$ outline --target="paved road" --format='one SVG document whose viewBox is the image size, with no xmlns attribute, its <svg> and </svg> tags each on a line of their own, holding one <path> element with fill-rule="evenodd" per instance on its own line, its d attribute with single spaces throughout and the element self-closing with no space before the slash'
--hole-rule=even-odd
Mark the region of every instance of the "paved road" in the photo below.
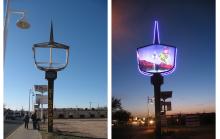
<svg viewBox="0 0 220 139">
<path fill-rule="evenodd" d="M 166 135 L 173 139 L 215 139 L 215 125 L 205 125 L 207 126 L 194 127 L 188 128 L 190 127 L 175 127 L 164 129 L 166 132 L 166 130 L 169 131 L 169 135 Z M 149 129 L 142 127 L 113 127 L 112 130 L 112 138 L 115 139 L 154 139 L 154 133 L 153 129 Z"/>
<path fill-rule="evenodd" d="M 24 121 L 18 120 L 5 120 L 4 123 L 4 138 L 8 137 L 11 133 L 17 129 L 23 122 Z"/>
</svg>

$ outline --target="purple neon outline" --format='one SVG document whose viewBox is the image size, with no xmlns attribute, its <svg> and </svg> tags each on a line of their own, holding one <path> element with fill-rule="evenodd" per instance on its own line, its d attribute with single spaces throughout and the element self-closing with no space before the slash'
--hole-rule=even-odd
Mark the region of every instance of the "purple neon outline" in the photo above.
<svg viewBox="0 0 220 139">
<path fill-rule="evenodd" d="M 160 74 L 164 76 L 167 75 L 168 75 L 174 72 L 176 68 L 176 63 L 177 59 L 176 61 L 177 55 L 177 48 L 175 47 L 173 47 L 175 50 L 174 64 L 173 68 L 167 71 L 161 72 L 154 72 L 154 73 L 152 72 L 142 72 L 144 71 L 140 70 L 139 65 L 139 58 L 138 49 L 136 50 L 137 56 L 138 69 L 140 73 L 148 76 L 151 76 L 155 73 L 160 73 Z M 169 47 L 171 47 L 170 45 Z"/>
<path fill-rule="evenodd" d="M 159 21 L 155 20 L 154 27 L 154 31 L 153 44 L 155 44 L 155 35 L 157 31 L 158 44 L 159 43 L 160 45 L 160 38 L 159 31 L 158 22 Z"/>
</svg>

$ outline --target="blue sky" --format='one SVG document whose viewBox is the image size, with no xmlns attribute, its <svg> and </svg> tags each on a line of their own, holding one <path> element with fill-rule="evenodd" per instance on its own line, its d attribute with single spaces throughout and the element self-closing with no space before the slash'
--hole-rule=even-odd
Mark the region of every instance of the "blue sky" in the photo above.
<svg viewBox="0 0 220 139">
<path fill-rule="evenodd" d="M 113 0 L 112 9 L 112 18 L 113 22 L 112 27 L 113 28 L 112 35 L 113 40 L 112 45 L 112 76 L 112 95 L 121 99 L 123 107 L 129 111 L 134 115 L 147 115 L 147 96 L 153 96 L 153 87 L 150 82 L 150 77 L 142 75 L 139 72 L 137 67 L 136 48 L 153 43 L 153 34 L 154 20 L 159 20 L 160 39 L 161 43 L 172 45 L 177 47 L 178 51 L 177 58 L 177 67 L 173 74 L 169 75 L 164 78 L 164 83 L 161 88 L 162 91 L 173 90 L 173 97 L 168 100 L 172 102 L 172 111 L 168 113 L 177 113 L 206 112 L 215 111 L 215 0 L 186 0 L 182 1 L 170 0 L 165 1 L 161 0 L 128 0 L 126 3 L 122 0 Z M 150 106 L 151 111 L 153 112 L 153 106 Z"/>
<path fill-rule="evenodd" d="M 45 73 L 37 69 L 34 64 L 32 49 L 33 44 L 43 42 L 49 41 L 50 25 L 51 20 L 53 20 L 55 41 L 70 46 L 70 54 L 69 65 L 62 71 L 58 72 L 58 77 L 55 81 L 54 96 L 54 107 L 89 107 L 89 101 L 93 102 L 91 107 L 103 106 L 107 106 L 107 0 L 75 0 L 71 1 L 55 0 L 23 0 L 19 1 L 15 0 L 11 0 L 10 8 L 14 10 L 25 10 L 27 19 L 31 24 L 31 28 L 27 30 L 22 30 L 16 27 L 15 23 L 20 17 L 19 15 L 11 14 L 10 21 L 8 25 L 7 45 L 4 72 L 4 102 L 7 108 L 16 109 L 21 109 L 22 105 L 27 111 L 28 107 L 29 89 L 33 87 L 36 84 L 47 84 L 47 80 L 44 79 Z"/>
</svg>

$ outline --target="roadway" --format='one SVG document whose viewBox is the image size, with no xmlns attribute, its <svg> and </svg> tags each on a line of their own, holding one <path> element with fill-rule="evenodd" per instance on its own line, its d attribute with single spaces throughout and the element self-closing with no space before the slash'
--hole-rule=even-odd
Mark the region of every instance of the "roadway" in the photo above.
<svg viewBox="0 0 220 139">
<path fill-rule="evenodd" d="M 204 125 L 206 126 L 192 127 L 178 126 L 170 128 L 164 128 L 163 131 L 167 132 L 167 136 L 170 138 L 175 139 L 215 139 L 215 125 Z M 126 138 L 133 139 L 154 139 L 154 129 L 150 128 L 142 127 L 135 126 L 137 127 L 131 126 L 124 126 L 122 127 L 113 127 L 112 130 L 112 138 L 117 139 L 122 139 Z"/>
</svg>

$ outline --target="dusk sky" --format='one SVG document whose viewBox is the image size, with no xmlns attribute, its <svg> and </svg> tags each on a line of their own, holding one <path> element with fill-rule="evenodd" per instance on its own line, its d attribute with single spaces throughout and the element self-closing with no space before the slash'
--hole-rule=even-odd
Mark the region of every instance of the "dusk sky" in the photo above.
<svg viewBox="0 0 220 139">
<path fill-rule="evenodd" d="M 4 73 L 4 102 L 6 108 L 17 109 L 21 109 L 23 105 L 25 110 L 28 110 L 29 89 L 33 87 L 33 85 L 47 84 L 47 80 L 45 80 L 45 73 L 37 69 L 34 64 L 32 48 L 33 44 L 49 41 L 50 25 L 51 20 L 53 20 L 54 30 L 54 37 L 55 41 L 70 46 L 70 52 L 69 65 L 62 71 L 58 72 L 57 79 L 55 80 L 54 97 L 54 108 L 61 107 L 78 107 L 89 108 L 89 102 L 92 101 L 92 107 L 107 107 L 107 1 L 105 0 L 53 0 L 11 0 L 10 8 L 14 10 L 25 10 L 27 19 L 31 24 L 31 28 L 27 30 L 22 30 L 16 27 L 16 22 L 20 17 L 19 15 L 11 14 L 10 21 L 8 26 L 7 45 Z"/>
<path fill-rule="evenodd" d="M 173 90 L 173 97 L 170 99 L 172 103 L 172 111 L 167 113 L 175 113 L 206 112 L 215 111 L 215 0 L 186 0 L 182 1 L 170 0 L 165 1 L 159 0 L 117 0 L 112 0 L 112 47 L 112 66 L 112 95 L 121 99 L 123 108 L 129 111 L 134 115 L 146 115 L 147 111 L 147 96 L 153 96 L 153 87 L 150 83 L 150 77 L 142 75 L 138 70 L 136 54 L 136 48 L 153 43 L 153 28 L 155 19 L 159 21 L 160 39 L 161 43 L 167 44 L 177 47 L 178 51 L 177 58 L 177 67 L 173 74 L 169 75 L 164 78 L 164 83 L 161 88 L 162 91 Z M 4 73 L 4 103 L 7 108 L 16 109 L 28 109 L 28 99 L 29 89 L 36 84 L 47 84 L 47 80 L 44 79 L 45 73 L 37 69 L 34 64 L 32 49 L 33 44 L 49 41 L 50 23 L 52 18 L 54 27 L 54 37 L 56 42 L 62 43 L 70 46 L 70 62 L 65 70 L 58 72 L 58 77 L 55 81 L 54 107 L 88 107 L 91 100 L 93 107 L 102 106 L 107 106 L 107 0 L 75 0 L 71 1 L 53 0 L 11 0 L 10 8 L 16 10 L 25 10 L 27 19 L 31 24 L 31 28 L 27 30 L 22 30 L 16 27 L 16 21 L 21 17 L 12 13 L 8 27 L 7 46 Z M 153 105 L 150 110 L 153 111 Z"/>
<path fill-rule="evenodd" d="M 164 77 L 164 83 L 161 88 L 162 91 L 173 90 L 173 97 L 170 99 L 172 104 L 172 111 L 167 114 L 176 113 L 211 112 L 215 111 L 215 0 L 186 0 L 182 1 L 170 0 L 165 1 L 161 0 L 127 0 L 126 2 L 123 0 L 113 0 L 112 5 L 112 73 L 112 95 L 121 99 L 122 107 L 132 113 L 132 115 L 143 116 L 147 114 L 147 96 L 153 96 L 153 86 L 151 85 L 149 76 L 145 76 L 139 73 L 137 65 L 136 50 L 139 47 L 153 43 L 153 33 L 154 21 L 158 19 L 160 34 L 160 42 L 177 47 L 178 51 L 177 56 L 177 66 L 175 71 L 170 75 Z M 154 112 L 154 107 L 150 105 L 150 111 Z"/>
</svg>

